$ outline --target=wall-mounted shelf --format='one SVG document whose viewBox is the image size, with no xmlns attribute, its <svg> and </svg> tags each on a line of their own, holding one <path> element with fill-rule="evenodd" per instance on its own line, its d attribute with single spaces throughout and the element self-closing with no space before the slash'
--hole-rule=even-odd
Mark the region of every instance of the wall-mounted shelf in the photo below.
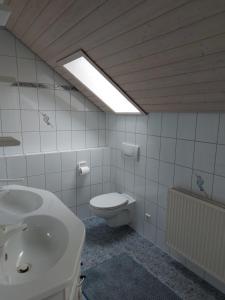
<svg viewBox="0 0 225 300">
<path fill-rule="evenodd" d="M 14 138 L 9 136 L 4 136 L 6 137 L 0 137 L 0 147 L 16 146 L 20 145 L 20 141 Z"/>
</svg>

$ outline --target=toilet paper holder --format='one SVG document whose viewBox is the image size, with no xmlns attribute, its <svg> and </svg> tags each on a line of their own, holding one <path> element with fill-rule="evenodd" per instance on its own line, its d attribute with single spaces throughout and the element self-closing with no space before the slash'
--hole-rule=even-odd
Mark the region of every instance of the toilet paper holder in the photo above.
<svg viewBox="0 0 225 300">
<path fill-rule="evenodd" d="M 79 169 L 84 166 L 87 166 L 87 162 L 85 161 L 82 161 L 78 162 L 78 169 Z"/>
<path fill-rule="evenodd" d="M 82 161 L 78 162 L 78 171 L 81 176 L 84 175 L 88 174 L 90 172 L 90 168 L 88 166 L 86 161 Z"/>
</svg>

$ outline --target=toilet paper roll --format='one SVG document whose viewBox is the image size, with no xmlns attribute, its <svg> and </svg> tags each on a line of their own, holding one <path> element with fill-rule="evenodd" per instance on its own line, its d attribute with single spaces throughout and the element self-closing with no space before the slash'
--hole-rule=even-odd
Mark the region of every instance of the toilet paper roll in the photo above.
<svg viewBox="0 0 225 300">
<path fill-rule="evenodd" d="M 87 166 L 83 166 L 79 168 L 79 174 L 82 176 L 88 174 L 90 172 L 90 168 Z"/>
</svg>

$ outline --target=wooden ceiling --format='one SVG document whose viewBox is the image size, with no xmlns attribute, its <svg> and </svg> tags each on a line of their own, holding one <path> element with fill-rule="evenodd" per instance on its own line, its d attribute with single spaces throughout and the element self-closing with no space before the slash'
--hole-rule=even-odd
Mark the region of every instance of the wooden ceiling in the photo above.
<svg viewBox="0 0 225 300">
<path fill-rule="evenodd" d="M 75 52 L 82 49 L 146 112 L 157 111 L 225 111 L 225 0 L 73 0 L 9 0 L 9 4 L 12 11 L 7 27 L 17 37 L 90 99 L 104 110 L 108 110 L 98 99 L 61 67 L 56 64 L 58 60 Z"/>
</svg>

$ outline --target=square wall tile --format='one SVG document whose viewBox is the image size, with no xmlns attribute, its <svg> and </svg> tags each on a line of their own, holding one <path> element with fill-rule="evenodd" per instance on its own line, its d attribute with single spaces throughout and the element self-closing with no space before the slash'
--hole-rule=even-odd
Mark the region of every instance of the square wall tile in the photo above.
<svg viewBox="0 0 225 300">
<path fill-rule="evenodd" d="M 44 166 L 44 154 L 36 154 L 32 155 L 28 155 L 26 156 L 27 160 L 27 175 L 30 176 L 44 174 L 45 171 Z"/>
<path fill-rule="evenodd" d="M 172 164 L 160 161 L 159 172 L 159 183 L 163 185 L 165 185 L 169 187 L 172 187 L 173 183 L 174 171 L 174 165 Z"/>
<path fill-rule="evenodd" d="M 75 170 L 76 168 L 76 152 L 74 151 L 70 151 L 66 152 L 62 152 L 61 154 L 62 170 L 63 171 L 71 170 Z"/>
<path fill-rule="evenodd" d="M 103 174 L 102 182 L 106 183 L 110 181 L 110 167 L 108 166 L 103 166 L 102 170 Z"/>
<path fill-rule="evenodd" d="M 62 174 L 62 190 L 75 189 L 76 187 L 76 171 L 74 170 L 70 171 L 63 171 Z"/>
<path fill-rule="evenodd" d="M 55 192 L 61 191 L 61 173 L 47 173 L 46 176 L 46 188 L 48 191 Z"/>
<path fill-rule="evenodd" d="M 177 140 L 176 149 L 176 164 L 177 164 L 191 168 L 193 163 L 194 151 L 194 141 L 181 140 L 179 139 Z"/>
<path fill-rule="evenodd" d="M 19 109 L 19 95 L 18 86 L 14 87 L 8 84 L 0 84 L 0 91 L 1 89 L 0 98 L 0 109 Z M 0 31 L 1 33 L 1 29 Z"/>
<path fill-rule="evenodd" d="M 60 153 L 48 153 L 44 155 L 45 161 L 45 172 L 47 173 L 60 172 L 61 170 L 61 158 Z"/>
<path fill-rule="evenodd" d="M 72 149 L 84 149 L 85 147 L 85 131 L 72 131 Z"/>
<path fill-rule="evenodd" d="M 80 93 L 76 91 L 71 91 L 71 110 L 74 111 L 85 111 L 84 102 L 84 96 Z"/>
<path fill-rule="evenodd" d="M 71 110 L 70 99 L 70 93 L 68 91 L 60 90 L 55 90 L 55 96 L 56 106 L 56 110 L 65 111 L 69 111 Z"/>
<path fill-rule="evenodd" d="M 143 115 L 141 116 L 137 116 L 136 119 L 136 132 L 139 133 L 143 134 L 147 134 L 148 117 L 148 116 Z"/>
<path fill-rule="evenodd" d="M 149 114 L 148 123 L 148 133 L 149 135 L 153 135 L 160 136 L 161 134 L 161 128 L 162 114 L 160 113 L 151 113 Z"/>
<path fill-rule="evenodd" d="M 192 169 L 183 167 L 181 166 L 177 166 L 176 164 L 175 168 L 174 185 L 175 187 L 179 188 L 188 189 L 186 190 L 191 190 L 192 182 Z"/>
<path fill-rule="evenodd" d="M 20 132 L 21 130 L 20 112 L 19 110 L 5 110 L 1 112 L 2 127 L 2 131 L 5 132 Z"/>
<path fill-rule="evenodd" d="M 134 174 L 126 171 L 124 173 L 124 184 L 125 192 L 130 193 L 134 193 L 134 186 L 135 178 Z"/>
<path fill-rule="evenodd" d="M 168 194 L 168 187 L 166 187 L 162 185 L 159 184 L 158 189 L 158 204 L 161 208 L 162 207 L 166 209 L 167 208 Z"/>
<path fill-rule="evenodd" d="M 86 131 L 86 148 L 91 148 L 98 147 L 98 130 L 90 130 Z"/>
<path fill-rule="evenodd" d="M 159 159 L 160 151 L 160 137 L 156 136 L 148 136 L 147 149 L 147 157 L 152 158 Z"/>
<path fill-rule="evenodd" d="M 134 169 L 135 175 L 137 175 L 141 177 L 146 177 L 146 164 L 147 158 L 144 156 L 140 156 L 138 160 L 136 161 L 135 162 Z"/>
<path fill-rule="evenodd" d="M 89 206 L 89 202 L 91 198 L 91 191 L 90 186 L 86 186 L 88 187 L 82 187 L 77 189 L 77 204 L 78 206 L 82 204 L 86 204 L 86 202 Z"/>
<path fill-rule="evenodd" d="M 176 140 L 171 138 L 166 138 L 162 137 L 161 140 L 160 161 L 161 160 L 168 162 L 172 162 L 172 164 L 175 160 L 175 154 L 176 144 Z"/>
<path fill-rule="evenodd" d="M 72 112 L 72 130 L 85 130 L 85 117 L 86 113 L 84 112 Z"/>
<path fill-rule="evenodd" d="M 126 120 L 125 124 L 126 124 L 125 126 L 126 132 L 130 132 L 134 133 L 136 129 L 136 116 L 125 116 L 125 120 Z"/>
<path fill-rule="evenodd" d="M 62 200 L 64 204 L 68 207 L 72 207 L 76 206 L 76 190 L 74 189 L 70 189 L 72 190 L 66 190 L 62 191 Z"/>
<path fill-rule="evenodd" d="M 7 172 L 8 178 L 13 179 L 17 178 L 26 177 L 27 174 L 26 169 L 26 160 L 25 156 L 13 156 L 11 157 L 7 157 Z"/>
<path fill-rule="evenodd" d="M 106 146 L 107 143 L 108 145 L 107 141 L 107 137 L 106 132 L 105 130 L 99 130 L 98 133 L 99 140 L 98 138 L 99 147 Z"/>
<path fill-rule="evenodd" d="M 31 87 L 33 88 L 25 87 L 19 87 L 20 99 L 20 103 L 21 109 L 36 110 L 38 110 L 38 103 L 37 88 Z"/>
<path fill-rule="evenodd" d="M 39 131 L 39 112 L 30 110 L 22 110 L 21 112 L 22 130 L 23 131 Z"/>
<path fill-rule="evenodd" d="M 159 161 L 154 159 L 147 159 L 146 170 L 146 178 L 147 178 L 151 180 L 159 182 L 158 181 L 159 164 Z"/>
<path fill-rule="evenodd" d="M 31 187 L 32 187 L 40 189 L 44 189 L 46 188 L 45 183 L 45 176 L 44 174 L 42 175 L 37 175 L 29 177 L 28 178 L 28 186 Z"/>
<path fill-rule="evenodd" d="M 217 137 L 219 121 L 219 114 L 217 113 L 199 113 L 197 117 L 197 123 L 196 136 L 196 140 L 207 142 L 216 143 L 217 141 Z"/>
<path fill-rule="evenodd" d="M 62 151 L 63 151 L 71 149 L 72 140 L 71 139 L 71 131 L 57 131 L 57 150 Z"/>
<path fill-rule="evenodd" d="M 37 61 L 37 81 L 40 83 L 49 84 L 53 85 L 54 83 L 54 74 L 52 69 L 45 63 L 41 61 Z"/>
<path fill-rule="evenodd" d="M 40 151 L 40 136 L 39 132 L 24 132 L 22 136 L 23 136 L 23 147 L 24 153 L 39 153 Z"/>
<path fill-rule="evenodd" d="M 97 166 L 101 166 L 103 162 L 103 149 L 99 148 L 97 149 L 95 149 L 91 150 L 90 155 L 91 153 L 91 166 L 93 167 Z"/>
<path fill-rule="evenodd" d="M 56 151 L 56 132 L 42 132 L 41 135 L 41 151 L 44 152 Z"/>
<path fill-rule="evenodd" d="M 146 180 L 146 189 L 145 198 L 146 202 L 154 202 L 156 205 L 158 201 L 158 183 L 152 181 Z"/>
<path fill-rule="evenodd" d="M 0 66 L 1 64 L 0 72 L 0 76 L 9 77 L 13 78 L 13 80 L 17 80 L 17 66 L 16 59 L 15 57 L 1 56 L 0 57 Z"/>
<path fill-rule="evenodd" d="M 225 145 L 217 145 L 217 153 L 216 157 L 215 172 L 216 175 L 220 175 L 225 177 Z"/>
<path fill-rule="evenodd" d="M 86 126 L 87 130 L 94 130 L 98 129 L 98 113 L 96 112 L 86 112 Z"/>
<path fill-rule="evenodd" d="M 167 137 L 176 138 L 177 132 L 177 122 L 178 114 L 176 113 L 163 113 L 162 116 L 162 130 L 161 135 L 165 137 Z"/>
<path fill-rule="evenodd" d="M 104 112 L 99 112 L 98 115 L 98 129 L 104 129 L 105 131 L 106 127 L 106 117 Z"/>
<path fill-rule="evenodd" d="M 56 122 L 57 130 L 71 130 L 71 115 L 70 111 L 56 111 Z"/>
<path fill-rule="evenodd" d="M 145 197 L 145 190 L 146 186 L 145 188 L 146 181 L 144 177 L 136 176 L 135 175 L 134 184 L 134 191 L 136 200 L 138 198 L 144 199 Z"/>
<path fill-rule="evenodd" d="M 91 170 L 91 185 L 94 184 L 102 183 L 102 167 L 100 166 L 96 166 L 98 167 L 92 167 Z"/>
<path fill-rule="evenodd" d="M 26 82 L 36 83 L 37 82 L 36 71 L 36 67 L 35 62 L 34 60 L 26 59 L 19 58 L 18 61 L 18 73 L 19 81 Z"/>
<path fill-rule="evenodd" d="M 196 122 L 197 114 L 195 113 L 180 113 L 178 116 L 178 126 L 177 137 L 183 139 L 185 139 L 194 140 L 195 138 Z"/>
<path fill-rule="evenodd" d="M 163 208 L 159 206 L 158 205 L 157 214 L 157 228 L 158 228 L 164 231 L 166 230 L 166 210 Z"/>
<path fill-rule="evenodd" d="M 213 193 L 213 199 L 222 203 L 225 204 L 225 197 L 224 190 L 225 182 L 225 178 L 223 177 L 218 176 L 214 176 Z"/>
<path fill-rule="evenodd" d="M 42 110 L 55 110 L 56 108 L 55 100 L 54 91 L 53 89 L 44 89 L 40 88 L 38 89 L 38 93 L 39 109 Z"/>
<path fill-rule="evenodd" d="M 194 168 L 199 170 L 211 173 L 215 172 L 214 171 L 214 166 L 216 150 L 216 145 L 214 144 L 210 144 L 206 143 L 196 142 L 195 144 L 194 163 Z"/>
</svg>

